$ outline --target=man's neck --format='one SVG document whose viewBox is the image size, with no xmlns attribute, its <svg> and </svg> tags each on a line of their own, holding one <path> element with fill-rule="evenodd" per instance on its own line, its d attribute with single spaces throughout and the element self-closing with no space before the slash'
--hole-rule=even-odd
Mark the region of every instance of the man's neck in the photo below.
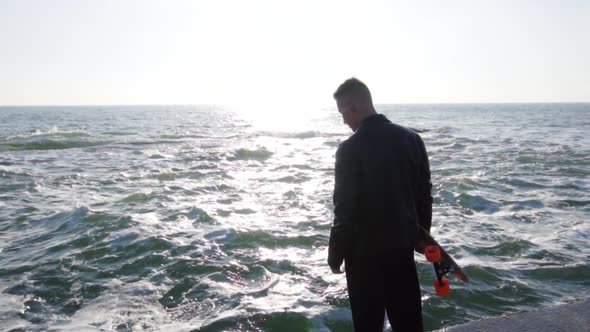
<svg viewBox="0 0 590 332">
<path fill-rule="evenodd" d="M 366 119 L 374 115 L 379 114 L 374 110 L 376 109 L 370 109 L 362 113 L 360 121 L 361 123 Z"/>
</svg>

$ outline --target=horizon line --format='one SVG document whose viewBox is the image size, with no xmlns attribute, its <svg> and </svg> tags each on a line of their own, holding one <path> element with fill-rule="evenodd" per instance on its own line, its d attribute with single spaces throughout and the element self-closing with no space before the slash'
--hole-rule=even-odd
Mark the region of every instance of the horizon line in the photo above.
<svg viewBox="0 0 590 332">
<path fill-rule="evenodd" d="M 17 108 L 22 107 L 127 107 L 166 106 L 180 107 L 197 106 L 222 107 L 233 106 L 229 104 L 217 103 L 157 103 L 151 104 L 139 103 L 137 104 L 126 103 L 122 104 L 8 104 L 4 105 L 0 104 L 0 108 L 15 107 Z M 590 104 L 590 101 L 529 101 L 507 102 L 490 101 L 484 102 L 411 102 L 375 102 L 374 106 L 385 105 L 495 105 L 493 104 L 503 105 L 534 104 Z M 332 106 L 330 105 L 322 105 L 322 107 Z"/>
</svg>

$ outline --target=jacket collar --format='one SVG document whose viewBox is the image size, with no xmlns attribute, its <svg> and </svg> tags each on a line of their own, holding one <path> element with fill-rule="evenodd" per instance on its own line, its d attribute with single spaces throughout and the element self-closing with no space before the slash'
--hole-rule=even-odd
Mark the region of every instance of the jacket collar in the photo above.
<svg viewBox="0 0 590 332">
<path fill-rule="evenodd" d="M 376 113 L 378 114 L 373 114 L 364 119 L 359 127 L 359 129 L 366 127 L 369 127 L 376 124 L 385 122 L 389 122 L 389 120 L 382 114 Z"/>
</svg>

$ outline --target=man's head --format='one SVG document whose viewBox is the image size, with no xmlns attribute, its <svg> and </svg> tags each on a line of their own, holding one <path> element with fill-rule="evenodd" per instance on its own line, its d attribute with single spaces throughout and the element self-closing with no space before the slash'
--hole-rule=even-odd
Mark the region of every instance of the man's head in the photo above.
<svg viewBox="0 0 590 332">
<path fill-rule="evenodd" d="M 369 116 L 376 113 L 373 104 L 371 94 L 367 86 L 359 80 L 355 78 L 350 78 L 341 84 L 333 95 L 337 103 L 338 110 L 342 115 L 344 123 L 348 125 L 354 132 L 359 128 L 362 121 Z"/>
</svg>

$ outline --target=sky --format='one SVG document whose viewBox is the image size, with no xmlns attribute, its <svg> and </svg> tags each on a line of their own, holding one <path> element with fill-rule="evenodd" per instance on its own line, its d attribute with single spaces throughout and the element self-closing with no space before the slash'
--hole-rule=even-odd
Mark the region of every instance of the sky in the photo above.
<svg viewBox="0 0 590 332">
<path fill-rule="evenodd" d="M 0 105 L 240 104 L 245 105 L 274 105 L 278 103 L 300 107 L 331 104 L 333 92 L 344 79 L 354 76 L 368 84 L 376 103 L 547 102 L 590 102 L 590 0 L 491 0 L 423 0 L 414 1 L 240 0 L 185 0 L 0 0 Z"/>
</svg>

